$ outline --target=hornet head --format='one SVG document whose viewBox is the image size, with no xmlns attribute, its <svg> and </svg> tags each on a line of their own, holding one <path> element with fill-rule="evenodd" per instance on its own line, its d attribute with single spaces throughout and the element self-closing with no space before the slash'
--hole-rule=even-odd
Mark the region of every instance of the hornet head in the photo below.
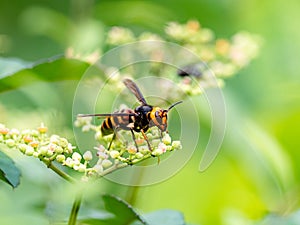
<svg viewBox="0 0 300 225">
<path fill-rule="evenodd" d="M 153 107 L 152 111 L 149 114 L 150 127 L 151 126 L 156 126 L 162 131 L 166 131 L 167 127 L 167 115 L 170 110 L 175 106 L 183 102 L 181 101 L 180 101 L 173 104 L 167 109 L 162 109 L 158 107 Z"/>
</svg>

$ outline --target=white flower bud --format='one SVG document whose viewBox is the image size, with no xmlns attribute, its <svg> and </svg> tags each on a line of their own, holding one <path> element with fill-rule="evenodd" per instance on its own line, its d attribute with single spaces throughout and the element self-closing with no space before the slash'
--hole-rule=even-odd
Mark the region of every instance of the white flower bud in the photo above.
<svg viewBox="0 0 300 225">
<path fill-rule="evenodd" d="M 65 165 L 71 168 L 73 167 L 74 163 L 74 161 L 69 157 L 65 160 L 64 165 Z"/>
<path fill-rule="evenodd" d="M 55 149 L 55 152 L 59 154 L 63 153 L 63 148 L 61 146 L 57 146 Z"/>
<path fill-rule="evenodd" d="M 27 156 L 32 156 L 34 152 L 34 148 L 30 146 L 27 146 L 25 153 Z"/>
<path fill-rule="evenodd" d="M 19 143 L 18 148 L 22 153 L 26 153 L 25 152 L 27 148 L 27 145 L 25 144 L 20 144 Z"/>
<path fill-rule="evenodd" d="M 98 151 L 97 154 L 97 155 L 99 158 L 100 159 L 107 159 L 108 157 L 108 155 L 106 153 Z"/>
<path fill-rule="evenodd" d="M 140 152 L 138 152 L 135 154 L 136 158 L 140 159 L 144 157 L 144 155 Z"/>
<path fill-rule="evenodd" d="M 12 135 L 19 135 L 20 133 L 20 131 L 14 128 L 12 128 L 9 133 Z"/>
<path fill-rule="evenodd" d="M 30 133 L 33 137 L 38 137 L 39 136 L 39 132 L 36 130 L 31 130 Z"/>
<path fill-rule="evenodd" d="M 82 128 L 82 132 L 86 132 L 90 131 L 90 125 L 84 125 Z"/>
<path fill-rule="evenodd" d="M 95 134 L 94 138 L 96 138 L 94 139 L 98 141 L 102 139 L 102 133 L 99 131 L 98 130 Z"/>
<path fill-rule="evenodd" d="M 102 162 L 102 164 L 103 168 L 107 168 L 111 166 L 113 164 L 110 160 L 106 159 L 105 158 Z"/>
<path fill-rule="evenodd" d="M 152 154 L 153 155 L 157 156 L 161 155 L 166 152 L 166 145 L 164 143 L 160 143 L 158 146 L 158 148 L 153 151 Z"/>
<path fill-rule="evenodd" d="M 120 156 L 120 152 L 118 151 L 113 150 L 109 152 L 110 156 L 115 159 L 119 157 Z"/>
<path fill-rule="evenodd" d="M 59 141 L 58 145 L 62 147 L 62 148 L 66 148 L 68 146 L 68 142 L 66 138 L 60 138 Z"/>
<path fill-rule="evenodd" d="M 72 155 L 72 158 L 75 162 L 75 160 L 79 161 L 83 158 L 82 157 L 78 152 L 74 152 Z"/>
<path fill-rule="evenodd" d="M 148 154 L 150 152 L 148 148 L 148 146 L 140 146 L 139 148 L 139 152 L 143 154 L 144 155 Z"/>
<path fill-rule="evenodd" d="M 80 172 L 85 172 L 86 168 L 86 165 L 82 164 L 79 164 L 77 167 L 77 171 Z M 74 168 L 75 170 L 75 165 Z"/>
<path fill-rule="evenodd" d="M 162 142 L 166 145 L 172 144 L 171 143 L 171 138 L 169 134 L 167 132 L 162 139 Z"/>
<path fill-rule="evenodd" d="M 41 146 L 39 149 L 41 155 L 46 155 L 48 151 L 48 147 L 46 146 Z"/>
<path fill-rule="evenodd" d="M 57 162 L 61 163 L 65 162 L 65 158 L 66 160 L 65 156 L 60 154 L 61 155 L 57 155 L 56 158 Z"/>
<path fill-rule="evenodd" d="M 86 151 L 83 155 L 84 160 L 87 161 L 91 161 L 93 157 L 91 151 Z"/>
<path fill-rule="evenodd" d="M 50 140 L 50 142 L 55 144 L 59 144 L 60 140 L 60 137 L 57 135 L 51 135 Z"/>
<path fill-rule="evenodd" d="M 12 139 L 7 139 L 9 140 L 5 140 L 7 141 L 5 142 L 8 147 L 11 148 L 15 146 L 16 144 L 14 140 Z"/>
<path fill-rule="evenodd" d="M 94 169 L 96 173 L 101 174 L 103 171 L 103 167 L 101 165 L 97 164 L 92 168 Z"/>
<path fill-rule="evenodd" d="M 182 147 L 181 142 L 179 141 L 173 141 L 172 143 L 172 147 L 175 149 L 181 149 Z"/>
<path fill-rule="evenodd" d="M 72 153 L 73 153 L 73 149 L 77 148 L 71 145 L 73 144 L 69 143 L 68 144 L 66 148 L 65 147 L 65 152 L 69 154 Z"/>
<path fill-rule="evenodd" d="M 49 148 L 46 154 L 47 157 L 50 157 L 55 153 L 51 150 Z"/>
</svg>

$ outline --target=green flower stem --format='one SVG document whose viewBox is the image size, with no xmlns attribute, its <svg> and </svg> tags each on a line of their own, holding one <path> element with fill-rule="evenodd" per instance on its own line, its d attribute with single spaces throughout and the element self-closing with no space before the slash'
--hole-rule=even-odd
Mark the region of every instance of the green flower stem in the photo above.
<svg viewBox="0 0 300 225">
<path fill-rule="evenodd" d="M 71 212 L 68 223 L 68 225 L 76 225 L 77 217 L 81 204 L 82 198 L 82 192 L 80 191 L 77 195 L 74 201 Z"/>
<path fill-rule="evenodd" d="M 101 173 L 100 177 L 102 177 L 113 172 L 114 171 L 118 169 L 123 168 L 129 165 L 125 163 L 121 163 L 123 164 L 116 164 L 107 169 L 103 172 Z"/>
<path fill-rule="evenodd" d="M 71 183 L 76 183 L 76 180 L 72 177 L 58 168 L 54 165 L 53 164 L 51 161 L 44 159 L 41 160 L 48 166 L 46 167 L 50 168 L 52 170 L 61 177 L 66 180 L 70 182 Z"/>
</svg>

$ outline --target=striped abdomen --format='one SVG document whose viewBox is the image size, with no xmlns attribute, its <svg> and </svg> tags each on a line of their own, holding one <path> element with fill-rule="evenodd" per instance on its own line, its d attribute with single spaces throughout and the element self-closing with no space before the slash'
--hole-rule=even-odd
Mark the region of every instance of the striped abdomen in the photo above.
<svg viewBox="0 0 300 225">
<path fill-rule="evenodd" d="M 101 126 L 101 131 L 103 136 L 108 135 L 114 133 L 114 130 L 117 129 L 129 130 L 133 127 L 135 118 L 133 115 L 131 115 L 125 116 L 127 115 L 121 116 L 113 116 L 114 112 L 111 116 L 106 117 Z M 135 112 L 131 109 L 123 109 L 114 113 L 125 113 L 132 114 Z"/>
</svg>

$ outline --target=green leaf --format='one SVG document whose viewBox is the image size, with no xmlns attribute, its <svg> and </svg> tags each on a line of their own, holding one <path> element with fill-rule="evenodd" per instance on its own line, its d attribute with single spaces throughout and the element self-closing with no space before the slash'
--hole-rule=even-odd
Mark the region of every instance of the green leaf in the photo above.
<svg viewBox="0 0 300 225">
<path fill-rule="evenodd" d="M 133 221 L 137 219 L 138 220 L 145 224 L 143 220 L 131 206 L 127 203 L 121 199 L 115 196 L 109 195 L 105 195 L 101 198 L 103 198 L 104 204 L 107 211 L 115 215 L 115 217 L 110 221 L 114 222 L 112 224 L 116 225 L 120 224 L 120 225 L 124 224 L 128 224 Z"/>
<path fill-rule="evenodd" d="M 127 203 L 121 199 L 115 196 L 109 195 L 103 195 L 102 197 L 106 211 L 105 213 L 102 211 L 97 212 L 93 212 L 93 214 L 90 214 L 90 218 L 79 220 L 85 224 L 96 225 L 125 225 L 133 223 L 133 221 L 137 221 L 141 222 L 138 224 L 147 224 L 135 210 Z"/>
<path fill-rule="evenodd" d="M 7 155 L 0 151 L 0 179 L 5 182 L 12 186 L 14 188 L 15 188 L 19 185 L 20 181 L 20 177 L 21 175 L 20 171 L 15 165 L 11 158 L 10 159 Z"/>
<path fill-rule="evenodd" d="M 10 75 L 11 74 L 15 73 L 20 70 L 23 69 L 28 68 L 26 67 L 31 67 L 32 64 L 29 62 L 27 62 L 17 58 L 0 58 L 0 79 Z"/>
<path fill-rule="evenodd" d="M 184 217 L 182 213 L 174 210 L 163 209 L 165 210 L 160 210 L 156 211 L 143 215 L 144 220 L 145 218 L 146 224 L 152 225 L 185 225 Z"/>
<path fill-rule="evenodd" d="M 60 58 L 53 59 L 49 59 L 46 61 L 41 63 L 30 68 L 26 68 L 18 71 L 10 75 L 6 75 L 4 78 L 0 79 L 0 92 L 2 92 L 10 90 L 34 83 L 38 81 L 45 81 L 50 82 L 68 80 L 80 80 L 85 71 L 90 65 L 86 62 L 80 61 L 81 60 L 62 58 Z"/>
</svg>

